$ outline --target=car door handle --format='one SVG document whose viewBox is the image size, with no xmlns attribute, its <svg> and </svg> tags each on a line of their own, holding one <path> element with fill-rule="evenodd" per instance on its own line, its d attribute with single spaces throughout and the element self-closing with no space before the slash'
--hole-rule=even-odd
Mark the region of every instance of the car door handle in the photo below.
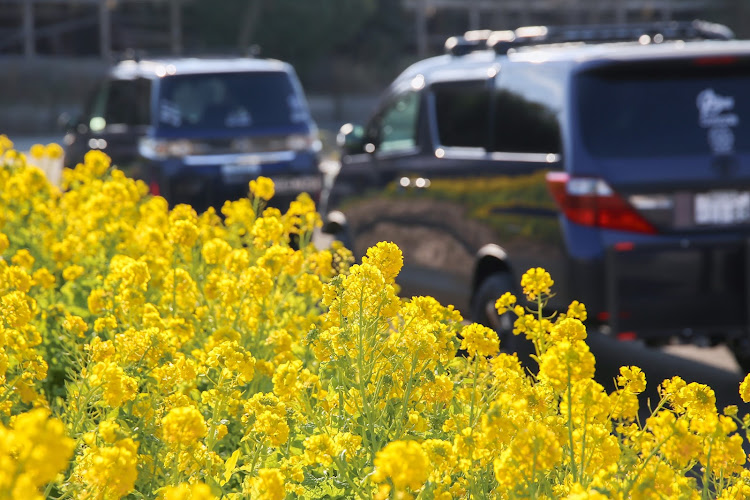
<svg viewBox="0 0 750 500">
<path fill-rule="evenodd" d="M 403 188 L 426 189 L 431 185 L 431 181 L 427 178 L 421 177 L 412 177 L 402 176 L 399 180 L 399 185 Z"/>
</svg>

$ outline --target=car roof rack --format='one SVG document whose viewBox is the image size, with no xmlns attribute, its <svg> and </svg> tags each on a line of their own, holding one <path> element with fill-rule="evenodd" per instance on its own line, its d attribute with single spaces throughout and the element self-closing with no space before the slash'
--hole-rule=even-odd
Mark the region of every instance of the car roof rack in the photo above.
<svg viewBox="0 0 750 500">
<path fill-rule="evenodd" d="M 445 41 L 445 52 L 455 56 L 462 56 L 474 51 L 492 49 L 499 54 L 506 54 L 510 49 L 533 45 L 577 42 L 594 43 L 638 41 L 645 44 L 652 43 L 660 43 L 667 40 L 728 40 L 736 38 L 733 31 L 725 25 L 699 20 L 692 21 L 679 21 L 621 24 L 607 24 L 568 26 L 527 26 L 511 30 L 496 31 L 488 30 L 478 30 L 468 31 L 462 36 L 452 36 Z"/>
</svg>

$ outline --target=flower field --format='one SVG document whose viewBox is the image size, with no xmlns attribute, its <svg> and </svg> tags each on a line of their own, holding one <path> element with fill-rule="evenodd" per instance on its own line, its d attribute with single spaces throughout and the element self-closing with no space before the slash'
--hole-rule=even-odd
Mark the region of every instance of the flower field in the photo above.
<svg viewBox="0 0 750 500">
<path fill-rule="evenodd" d="M 163 198 L 150 196 L 144 183 L 125 177 L 102 152 L 88 152 L 84 163 L 62 173 L 62 189 L 52 185 L 34 163 L 61 154 L 58 146 L 37 147 L 29 160 L 0 135 L 0 500 L 11 499 L 410 499 L 665 499 L 750 499 L 750 477 L 743 448 L 750 418 L 739 419 L 737 407 L 717 409 L 712 388 L 674 378 L 658 383 L 661 398 L 648 419 L 640 422 L 638 394 L 646 388 L 646 375 L 636 366 L 623 367 L 610 388 L 594 382 L 595 360 L 586 343 L 586 307 L 574 301 L 565 314 L 545 318 L 541 311 L 553 288 L 552 278 L 543 269 L 531 269 L 522 277 L 523 301 L 507 293 L 497 301 L 498 312 L 516 316 L 514 333 L 526 336 L 536 346 L 534 369 L 523 368 L 516 357 L 501 351 L 496 332 L 477 324 L 467 324 L 457 311 L 428 297 L 399 298 L 395 280 L 403 264 L 400 250 L 393 243 L 379 242 L 357 265 L 346 248 L 316 249 L 310 238 L 320 220 L 313 201 L 303 194 L 283 213 L 266 205 L 275 192 L 271 179 L 251 181 L 249 197 L 199 215 L 183 204 L 170 209 Z M 739 387 L 743 400 L 750 400 L 749 378 Z"/>
</svg>

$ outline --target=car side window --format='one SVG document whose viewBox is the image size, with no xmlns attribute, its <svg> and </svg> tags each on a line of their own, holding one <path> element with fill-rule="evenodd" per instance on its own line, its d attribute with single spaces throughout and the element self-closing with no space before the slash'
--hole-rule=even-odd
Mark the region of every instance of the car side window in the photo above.
<svg viewBox="0 0 750 500">
<path fill-rule="evenodd" d="M 404 151 L 416 147 L 417 122 L 419 109 L 419 92 L 409 91 L 399 95 L 386 105 L 373 125 L 374 130 L 369 131 L 375 133 L 378 139 L 378 149 L 382 152 Z"/>
<path fill-rule="evenodd" d="M 561 138 L 558 120 L 555 112 L 540 102 L 534 102 L 517 93 L 504 89 L 499 89 L 494 96 L 494 112 L 495 118 L 492 150 L 498 152 L 559 154 L 561 150 Z"/>
<path fill-rule="evenodd" d="M 439 144 L 448 147 L 465 147 L 486 148 L 490 137 L 489 127 L 490 123 L 490 93 L 487 80 L 471 80 L 467 81 L 442 82 L 431 85 L 432 91 Z"/>
<path fill-rule="evenodd" d="M 90 126 L 93 131 L 102 130 L 105 126 L 114 124 L 131 126 L 146 125 L 150 124 L 150 94 L 151 82 L 146 79 L 135 79 L 131 80 L 110 80 L 100 87 L 92 103 L 90 114 Z"/>
</svg>

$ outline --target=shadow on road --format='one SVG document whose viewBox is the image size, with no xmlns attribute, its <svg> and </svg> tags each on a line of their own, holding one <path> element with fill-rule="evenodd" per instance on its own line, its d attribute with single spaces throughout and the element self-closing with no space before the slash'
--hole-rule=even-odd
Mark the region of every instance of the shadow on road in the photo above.
<svg viewBox="0 0 750 500">
<path fill-rule="evenodd" d="M 670 354 L 661 350 L 650 348 L 638 343 L 619 341 L 609 336 L 596 332 L 589 334 L 587 341 L 596 359 L 596 380 L 611 392 L 615 387 L 614 382 L 619 373 L 619 367 L 627 365 L 639 366 L 646 374 L 647 388 L 641 400 L 641 421 L 649 415 L 649 406 L 654 407 L 658 404 L 659 398 L 657 388 L 663 380 L 679 376 L 688 383 L 695 382 L 709 385 L 715 391 L 717 408 L 721 412 L 727 405 L 737 405 L 739 409 L 739 417 L 748 412 L 749 406 L 740 399 L 738 390 L 744 376 L 736 371 L 722 369 L 701 362 Z"/>
</svg>

